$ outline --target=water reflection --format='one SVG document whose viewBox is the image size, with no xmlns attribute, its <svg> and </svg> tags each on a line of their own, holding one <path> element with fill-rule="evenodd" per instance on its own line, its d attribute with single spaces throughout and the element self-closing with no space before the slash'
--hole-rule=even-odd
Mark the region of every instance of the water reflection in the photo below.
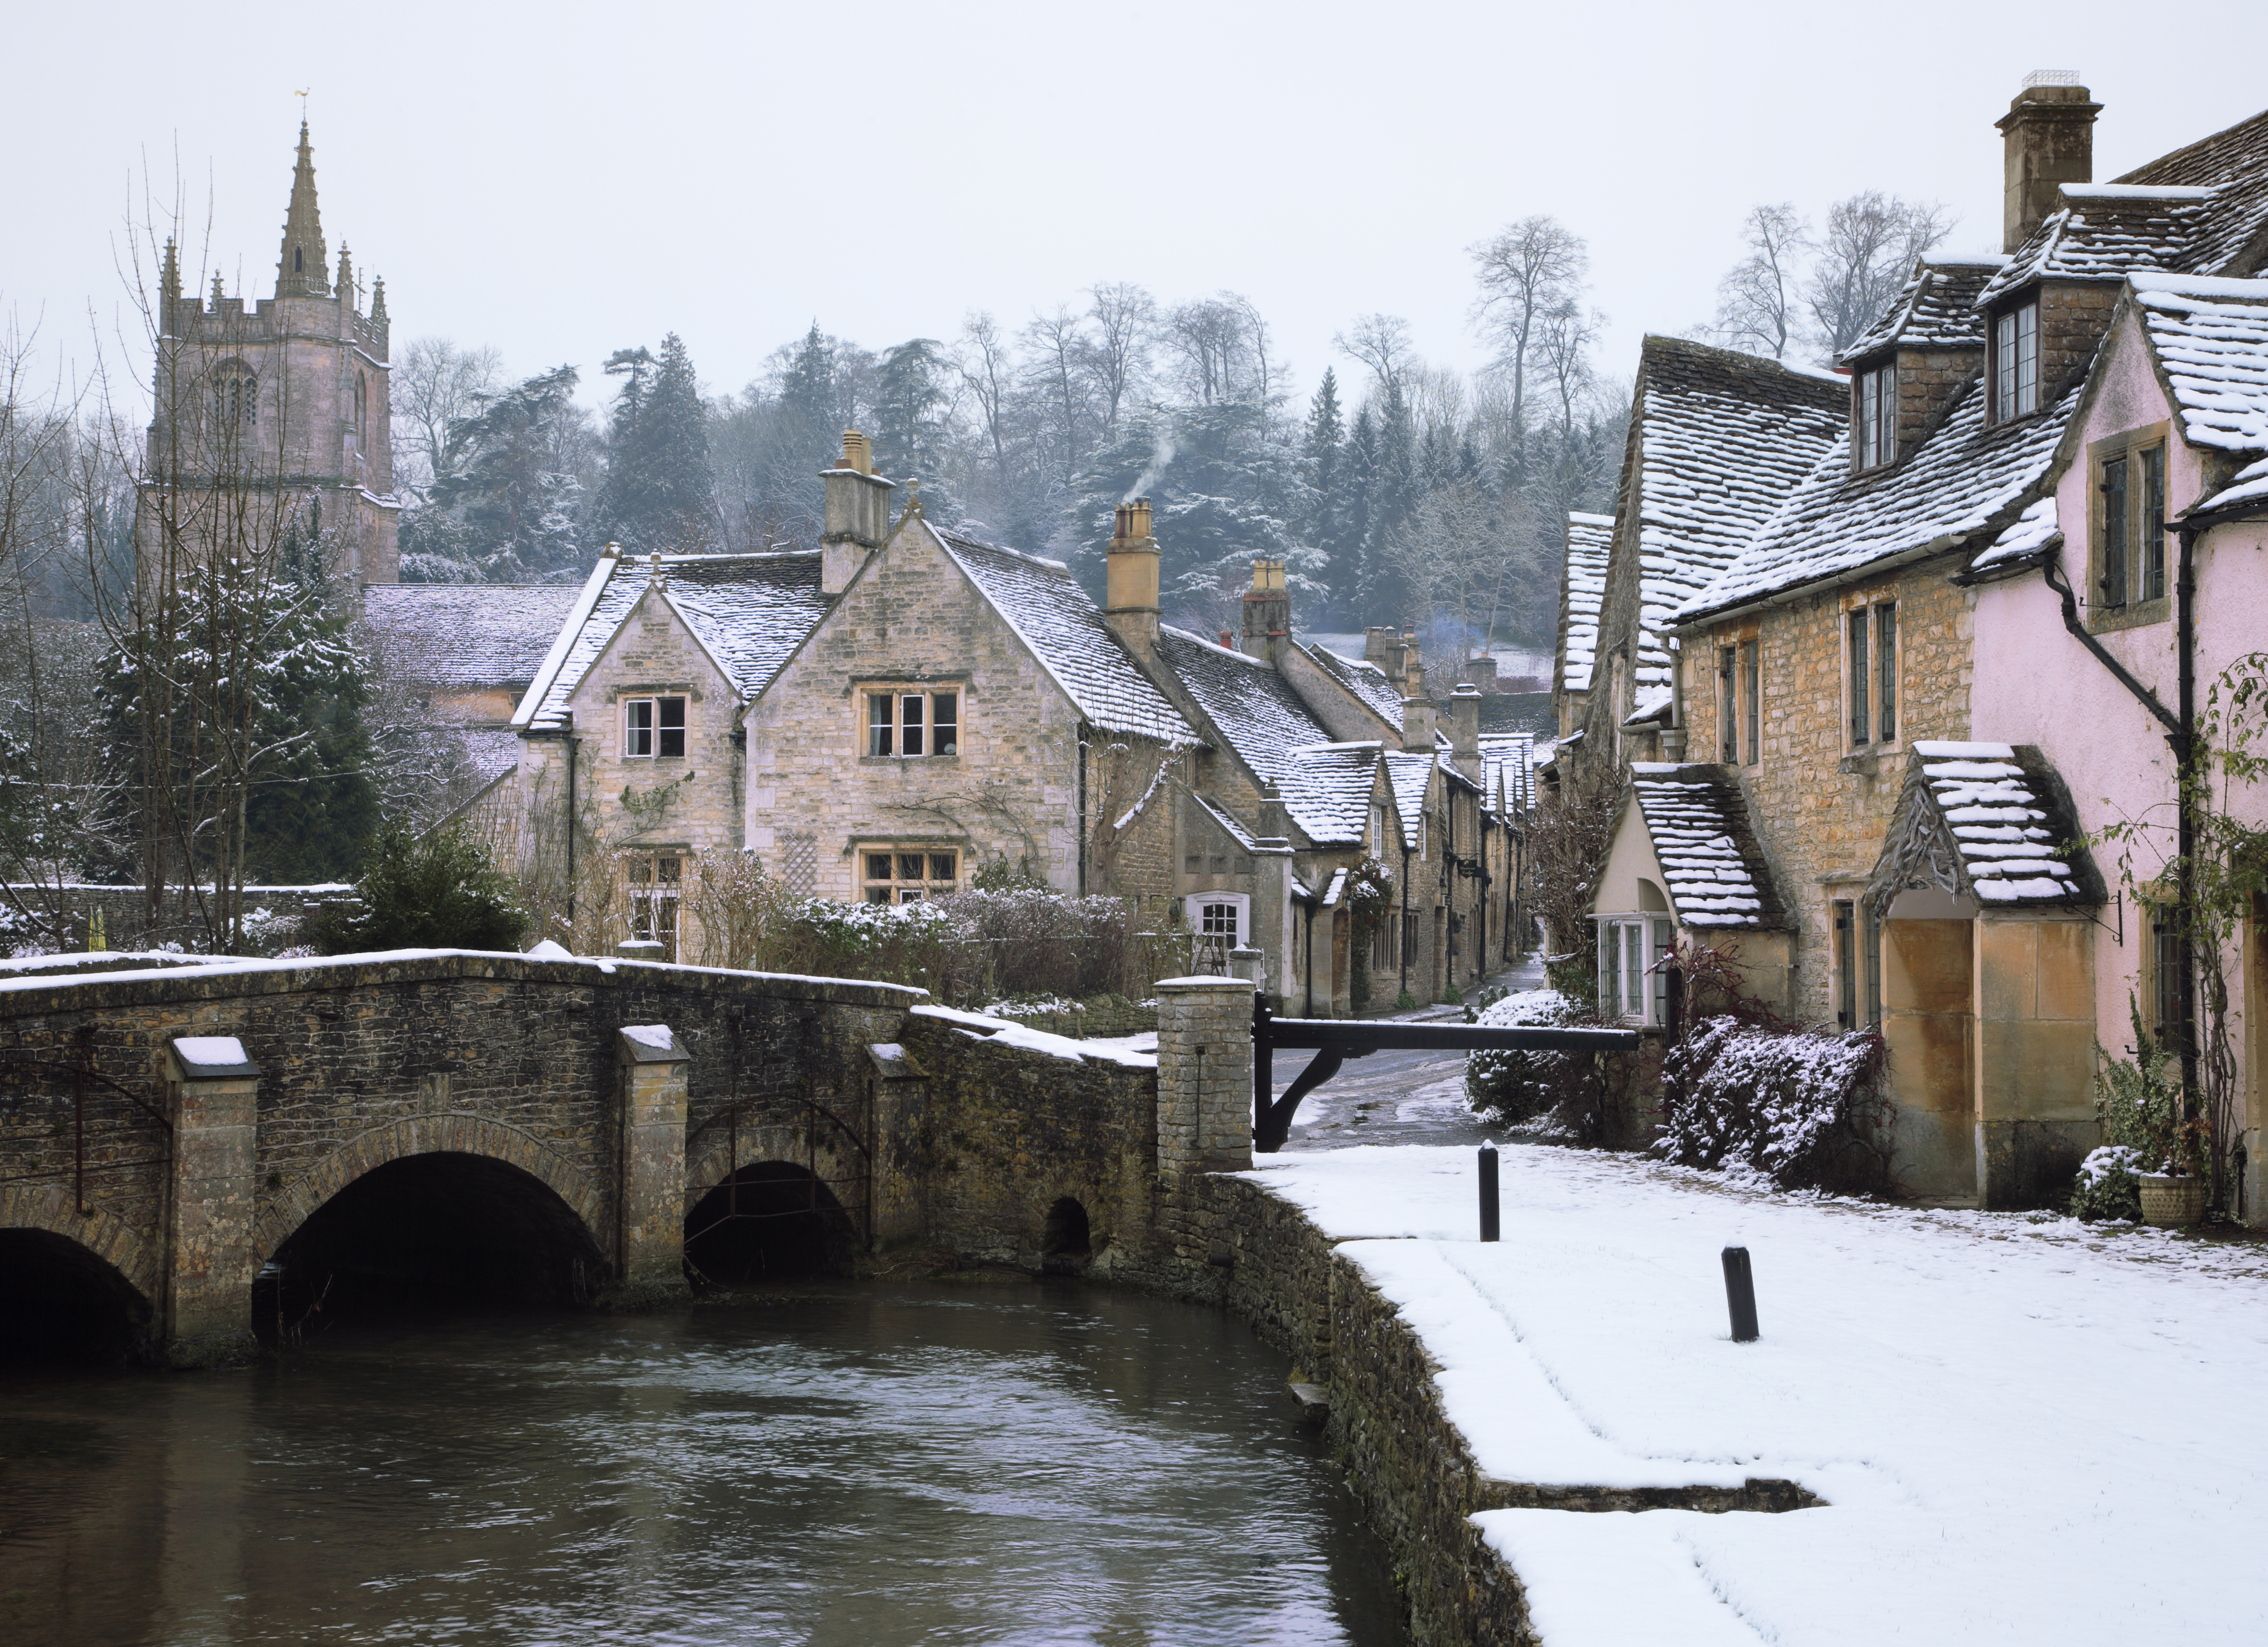
<svg viewBox="0 0 2268 1647">
<path fill-rule="evenodd" d="M 1384 1565 L 1317 1443 L 1292 1426 L 1278 1401 L 1282 1359 L 1215 1312 L 1064 1284 L 894 1288 L 842 1284 L 774 1304 L 647 1318 L 532 1317 L 338 1330 L 309 1350 L 234 1374 L 0 1384 L 0 1637 L 12 1643 L 1383 1643 L 1395 1639 Z"/>
</svg>

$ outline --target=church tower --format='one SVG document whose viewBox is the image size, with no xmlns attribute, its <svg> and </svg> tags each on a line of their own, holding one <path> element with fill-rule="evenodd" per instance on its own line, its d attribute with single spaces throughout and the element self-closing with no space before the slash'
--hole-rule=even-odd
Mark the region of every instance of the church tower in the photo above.
<svg viewBox="0 0 2268 1647">
<path fill-rule="evenodd" d="M 322 229 L 308 127 L 302 122 L 273 295 L 247 308 L 242 294 L 227 296 L 216 273 L 209 299 L 185 297 L 176 247 L 167 241 L 158 278 L 153 414 L 137 523 L 137 551 L 146 572 L 168 545 L 184 554 L 271 552 L 291 531 L 319 527 L 332 577 L 345 589 L 398 580 L 398 501 L 394 490 L 390 439 L 389 325 L 382 279 L 372 284 L 366 310 L 348 247 L 339 247 L 335 284 Z"/>
</svg>

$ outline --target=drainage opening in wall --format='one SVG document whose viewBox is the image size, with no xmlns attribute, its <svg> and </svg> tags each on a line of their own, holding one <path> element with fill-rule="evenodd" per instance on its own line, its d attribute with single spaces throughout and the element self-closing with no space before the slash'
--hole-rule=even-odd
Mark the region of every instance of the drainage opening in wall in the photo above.
<svg viewBox="0 0 2268 1647">
<path fill-rule="evenodd" d="M 803 1166 L 775 1162 L 744 1166 L 702 1199 L 686 1222 L 685 1253 L 688 1271 L 696 1281 L 723 1286 L 749 1285 L 792 1277 L 850 1274 L 857 1242 L 851 1222 L 828 1185 Z"/>
<path fill-rule="evenodd" d="M 1046 1215 L 1042 1240 L 1042 1269 L 1049 1273 L 1074 1274 L 1085 1268 L 1092 1255 L 1089 1218 L 1081 1203 L 1066 1196 L 1056 1201 Z"/>
<path fill-rule="evenodd" d="M 147 1340 L 151 1321 L 151 1309 L 134 1287 L 107 1261 L 68 1237 L 36 1229 L 0 1229 L 0 1363 L 114 1364 L 124 1360 Z"/>
<path fill-rule="evenodd" d="M 253 1328 L 267 1342 L 295 1343 L 358 1312 L 563 1304 L 585 1301 L 608 1272 L 599 1249 L 579 1215 L 540 1178 L 508 1163 L 468 1154 L 438 1152 L 402 1157 L 374 1169 L 333 1195 L 285 1240 L 254 1285 Z"/>
</svg>

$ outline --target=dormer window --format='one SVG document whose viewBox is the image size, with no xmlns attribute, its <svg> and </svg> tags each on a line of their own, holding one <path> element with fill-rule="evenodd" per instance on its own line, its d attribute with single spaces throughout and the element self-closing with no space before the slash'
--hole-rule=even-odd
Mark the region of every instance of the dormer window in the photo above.
<svg viewBox="0 0 2268 1647">
<path fill-rule="evenodd" d="M 1859 373 L 1854 380 L 1855 468 L 1864 470 L 1891 462 L 1897 453 L 1896 371 L 1893 364 L 1888 364 Z"/>
<path fill-rule="evenodd" d="M 1998 423 L 2037 412 L 2040 384 L 2039 307 L 2036 299 L 1997 315 L 1993 320 L 1992 361 L 1992 420 Z"/>
</svg>

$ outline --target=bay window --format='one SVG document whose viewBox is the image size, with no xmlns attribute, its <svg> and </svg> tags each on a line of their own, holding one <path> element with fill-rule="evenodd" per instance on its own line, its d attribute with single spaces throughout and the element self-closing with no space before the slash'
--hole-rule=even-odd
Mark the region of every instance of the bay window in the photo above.
<svg viewBox="0 0 2268 1647">
<path fill-rule="evenodd" d="M 1650 1026 L 1661 1026 L 1667 1020 L 1667 972 L 1664 965 L 1674 942 L 1673 921 L 1668 914 L 1621 914 L 1597 918 L 1597 972 L 1601 1016 Z"/>
</svg>

